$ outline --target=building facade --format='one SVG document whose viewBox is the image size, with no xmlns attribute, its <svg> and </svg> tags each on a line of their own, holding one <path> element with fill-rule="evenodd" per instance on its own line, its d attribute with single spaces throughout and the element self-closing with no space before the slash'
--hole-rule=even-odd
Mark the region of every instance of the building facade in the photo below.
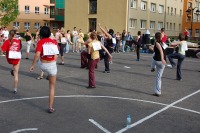
<svg viewBox="0 0 200 133">
<path fill-rule="evenodd" d="M 144 32 L 148 29 L 152 35 L 156 32 L 161 30 L 161 28 L 165 27 L 166 31 L 169 36 L 177 36 L 181 32 L 182 24 L 182 20 L 183 0 L 115 0 L 113 3 L 113 0 L 67 0 L 65 7 L 65 29 L 73 29 L 73 27 L 81 28 L 86 33 L 90 28 L 94 28 L 98 30 L 97 24 L 99 23 L 103 26 L 107 26 L 109 28 L 113 28 L 117 32 L 122 32 L 124 29 L 131 32 L 131 34 L 135 36 L 139 30 L 140 31 Z"/>
<path fill-rule="evenodd" d="M 200 0 L 183 0 L 185 1 L 184 4 L 183 12 L 184 12 L 183 16 L 182 25 L 182 32 L 184 32 L 184 29 L 187 28 L 190 33 L 190 37 L 197 38 L 199 38 L 200 36 L 200 15 L 199 17 L 200 13 Z"/>
<path fill-rule="evenodd" d="M 18 29 L 19 32 L 24 32 L 28 29 L 29 29 L 31 33 L 35 33 L 38 28 L 39 30 L 40 26 L 50 26 L 52 31 L 56 31 L 56 29 L 64 26 L 64 0 L 34 0 L 34 2 L 31 0 L 19 0 L 18 7 L 19 13 L 20 13 L 16 20 L 15 20 L 8 25 L 8 29 L 14 29 L 12 28 Z"/>
</svg>

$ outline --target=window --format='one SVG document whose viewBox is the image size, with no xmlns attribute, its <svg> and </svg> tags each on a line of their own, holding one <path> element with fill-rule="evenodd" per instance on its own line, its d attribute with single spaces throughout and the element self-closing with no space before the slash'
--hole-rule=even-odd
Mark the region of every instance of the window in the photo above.
<svg viewBox="0 0 200 133">
<path fill-rule="evenodd" d="M 169 26 L 167 21 L 166 25 L 166 29 L 167 31 L 169 27 L 167 26 Z"/>
<path fill-rule="evenodd" d="M 173 7 L 171 7 L 171 15 L 173 15 Z"/>
<path fill-rule="evenodd" d="M 170 30 L 172 30 L 172 23 L 170 23 Z"/>
<path fill-rule="evenodd" d="M 130 0 L 130 7 L 133 8 L 137 8 L 137 0 Z"/>
<path fill-rule="evenodd" d="M 97 0 L 90 0 L 90 4 L 89 13 L 92 14 L 96 14 L 97 12 Z"/>
<path fill-rule="evenodd" d="M 151 3 L 151 12 L 156 12 L 156 4 L 155 3 Z"/>
<path fill-rule="evenodd" d="M 163 22 L 158 22 L 158 30 L 162 30 L 160 29 L 163 28 Z"/>
<path fill-rule="evenodd" d="M 49 26 L 49 24 L 48 23 L 44 23 L 44 26 Z"/>
<path fill-rule="evenodd" d="M 19 29 L 20 27 L 20 23 L 18 22 L 13 22 L 13 28 L 15 28 Z"/>
<path fill-rule="evenodd" d="M 159 13 L 163 13 L 164 11 L 164 6 L 163 5 L 159 5 L 158 13 L 159 11 Z"/>
<path fill-rule="evenodd" d="M 53 23 L 53 30 L 57 30 L 58 28 L 58 24 L 57 23 Z"/>
<path fill-rule="evenodd" d="M 150 21 L 150 29 L 155 29 L 155 21 Z"/>
<path fill-rule="evenodd" d="M 130 19 L 130 28 L 136 28 L 137 24 L 137 20 L 135 19 Z"/>
<path fill-rule="evenodd" d="M 50 18 L 54 18 L 55 16 L 55 7 L 54 6 L 50 6 Z"/>
<path fill-rule="evenodd" d="M 37 29 L 41 28 L 40 27 L 40 23 L 35 23 L 35 24 L 34 28 Z"/>
<path fill-rule="evenodd" d="M 180 16 L 182 16 L 182 10 L 180 10 Z"/>
<path fill-rule="evenodd" d="M 190 2 L 188 2 L 188 8 L 192 8 L 192 3 Z"/>
<path fill-rule="evenodd" d="M 181 24 L 179 24 L 179 31 L 181 31 Z"/>
<path fill-rule="evenodd" d="M 145 20 L 141 20 L 140 23 L 140 27 L 141 29 L 145 29 L 146 27 L 146 25 L 147 21 Z"/>
<path fill-rule="evenodd" d="M 24 29 L 30 29 L 30 23 L 28 22 L 24 22 Z"/>
<path fill-rule="evenodd" d="M 168 15 L 169 13 L 169 6 L 168 8 Z"/>
<path fill-rule="evenodd" d="M 147 2 L 143 1 L 141 3 L 141 9 L 143 10 L 147 10 Z"/>
<path fill-rule="evenodd" d="M 196 29 L 195 32 L 195 37 L 199 37 L 199 32 L 200 30 L 198 29 Z"/>
<path fill-rule="evenodd" d="M 49 9 L 48 8 L 44 8 L 44 14 L 49 14 Z"/>
<path fill-rule="evenodd" d="M 25 13 L 30 13 L 29 6 L 25 6 Z"/>
<path fill-rule="evenodd" d="M 35 14 L 39 14 L 39 7 L 35 7 Z"/>
<path fill-rule="evenodd" d="M 173 26 L 174 24 L 174 32 L 176 29 L 176 24 L 174 22 Z"/>
<path fill-rule="evenodd" d="M 176 7 L 174 10 L 174 15 L 176 15 Z"/>
<path fill-rule="evenodd" d="M 89 29 L 95 29 L 96 31 L 96 25 L 97 21 L 96 23 L 97 19 L 95 18 L 89 18 Z"/>
<path fill-rule="evenodd" d="M 64 16 L 64 9 L 57 9 L 57 15 L 60 16 Z"/>
</svg>

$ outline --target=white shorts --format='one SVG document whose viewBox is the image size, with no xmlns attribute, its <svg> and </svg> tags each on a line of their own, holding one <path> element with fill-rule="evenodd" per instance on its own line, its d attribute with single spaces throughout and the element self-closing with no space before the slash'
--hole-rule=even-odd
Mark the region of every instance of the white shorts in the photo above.
<svg viewBox="0 0 200 133">
<path fill-rule="evenodd" d="M 56 61 L 48 63 L 42 63 L 39 59 L 38 64 L 39 66 L 42 71 L 48 73 L 48 76 L 56 76 L 57 74 L 57 68 Z"/>
<path fill-rule="evenodd" d="M 31 41 L 27 41 L 26 47 L 27 45 L 26 52 L 29 53 L 30 51 L 30 49 L 32 41 L 30 40 Z"/>
</svg>

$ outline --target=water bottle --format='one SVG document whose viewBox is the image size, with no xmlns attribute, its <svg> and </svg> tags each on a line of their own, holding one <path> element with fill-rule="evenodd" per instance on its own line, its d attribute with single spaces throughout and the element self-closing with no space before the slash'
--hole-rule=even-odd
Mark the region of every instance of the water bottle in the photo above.
<svg viewBox="0 0 200 133">
<path fill-rule="evenodd" d="M 130 128 L 131 122 L 131 116 L 129 115 L 127 115 L 127 128 Z"/>
</svg>

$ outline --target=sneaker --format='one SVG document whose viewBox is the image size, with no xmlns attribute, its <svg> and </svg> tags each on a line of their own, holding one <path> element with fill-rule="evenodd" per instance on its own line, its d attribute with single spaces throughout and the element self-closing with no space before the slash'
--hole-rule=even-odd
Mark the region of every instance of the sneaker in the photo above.
<svg viewBox="0 0 200 133">
<path fill-rule="evenodd" d="M 110 73 L 110 71 L 103 71 L 103 73 Z"/>
<path fill-rule="evenodd" d="M 48 111 L 48 113 L 52 113 L 56 111 L 55 110 L 54 108 L 49 108 Z"/>
<path fill-rule="evenodd" d="M 10 72 L 13 77 L 14 75 L 14 70 L 11 70 Z"/>
<path fill-rule="evenodd" d="M 6 56 L 4 54 L 0 54 L 0 56 Z"/>
<path fill-rule="evenodd" d="M 17 94 L 17 89 L 15 88 L 13 92 L 15 94 Z"/>
<path fill-rule="evenodd" d="M 152 95 L 158 97 L 162 94 L 159 94 L 155 93 L 155 94 Z"/>
<path fill-rule="evenodd" d="M 155 68 L 153 68 L 152 67 L 151 72 L 154 72 L 155 70 Z"/>
</svg>

